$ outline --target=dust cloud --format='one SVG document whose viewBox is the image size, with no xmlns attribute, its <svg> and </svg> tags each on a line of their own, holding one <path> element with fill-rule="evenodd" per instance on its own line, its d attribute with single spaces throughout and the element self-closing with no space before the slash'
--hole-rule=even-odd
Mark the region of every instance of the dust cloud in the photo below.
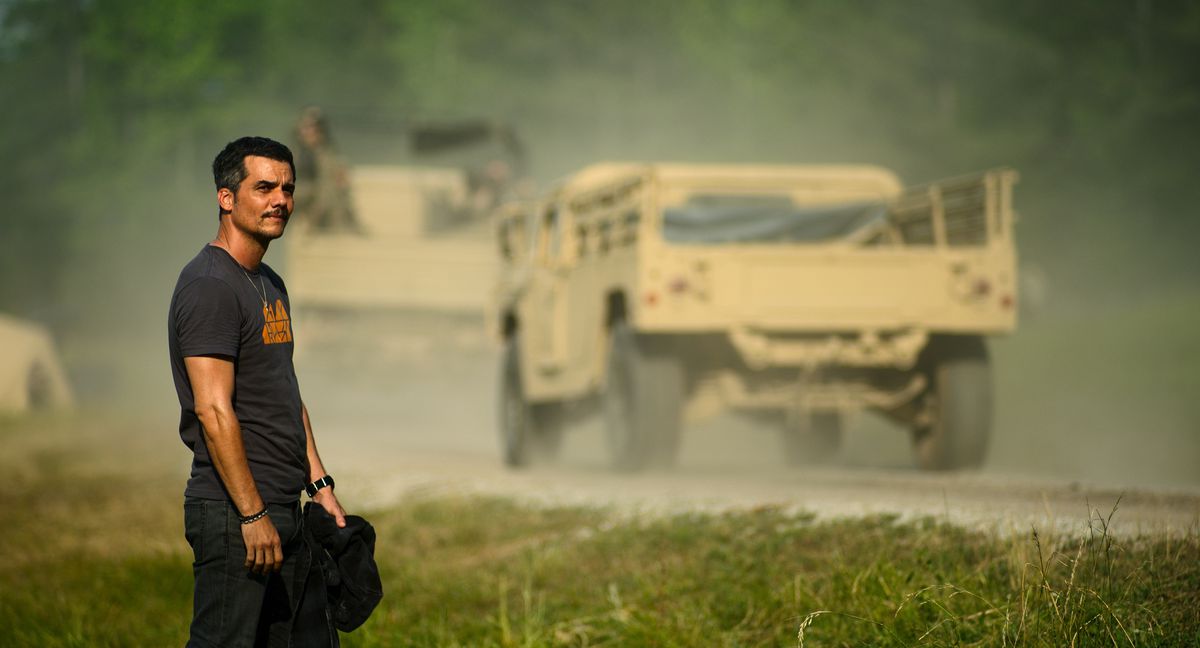
<svg viewBox="0 0 1200 648">
<path fill-rule="evenodd" d="M 530 179 L 539 189 L 585 165 L 600 160 L 869 163 L 892 167 L 910 184 L 1008 163 L 1024 174 L 1017 191 L 1021 263 L 1040 270 L 1044 298 L 1028 307 L 1014 336 L 994 342 L 997 422 L 985 471 L 1134 486 L 1200 487 L 1200 345 L 1200 286 L 1179 204 L 1153 177 L 1177 178 L 1185 157 L 1154 159 L 1164 140 L 1155 129 L 1140 147 L 1137 130 L 1099 139 L 1118 115 L 1079 112 L 1104 103 L 1100 83 L 1056 84 L 1059 57 L 1086 57 L 1092 44 L 1032 28 L 1036 2 L 1011 13 L 982 2 L 887 9 L 868 2 L 855 11 L 821 3 L 792 16 L 784 4 L 762 3 L 761 9 L 675 11 L 663 5 L 571 3 L 535 11 L 518 2 L 476 11 L 471 22 L 444 15 L 423 32 L 412 15 L 374 17 L 398 30 L 365 37 L 346 67 L 318 69 L 309 77 L 299 65 L 267 57 L 267 72 L 279 72 L 266 99 L 248 82 L 214 72 L 195 81 L 192 98 L 208 112 L 199 118 L 168 96 L 153 95 L 123 72 L 111 98 L 71 71 L 89 61 L 86 50 L 27 87 L 43 98 L 65 93 L 81 132 L 108 133 L 52 145 L 2 186 L 17 195 L 5 221 L 2 309 L 50 325 L 85 409 L 136 413 L 139 434 L 163 437 L 164 461 L 175 462 L 187 451 L 175 440 L 176 403 L 166 356 L 166 311 L 177 271 L 216 231 L 208 161 L 227 140 L 251 132 L 293 142 L 292 124 L 305 104 L 325 107 L 343 156 L 352 164 L 450 164 L 421 158 L 407 144 L 408 127 L 422 121 L 480 118 L 511 125 L 528 151 Z M 416 453 L 500 458 L 495 419 L 499 353 L 477 312 L 308 312 L 296 311 L 298 374 L 329 464 L 339 466 L 338 454 L 385 469 L 390 457 Z M 753 474 L 780 465 L 776 431 L 728 415 L 685 432 L 680 470 L 722 468 Z M 857 470 L 911 466 L 906 433 L 868 415 L 855 419 L 837 463 Z M 13 32 L 17 3 L 7 3 L 0 58 L 12 79 L 25 65 L 35 73 L 49 55 L 35 47 L 39 24 Z M 283 42 L 309 42 L 314 52 L 296 52 L 306 66 L 368 26 L 339 19 L 324 33 L 314 10 Z M 567 438 L 563 463 L 581 470 L 602 470 L 606 461 L 599 426 L 584 422 Z M 5 154 L 30 149 L 17 130 L 52 130 L 27 111 L 5 119 Z M 36 175 L 40 192 L 14 190 L 17 180 Z M 265 261 L 288 272 L 280 245 Z M 56 166 L 87 171 L 82 179 L 55 175 Z M 188 73 L 182 68 L 162 71 L 163 85 Z M 1143 86 L 1138 96 L 1151 103 L 1162 98 Z M 1122 176 L 1120 155 L 1140 169 Z M 1127 110 L 1122 128 L 1141 117 Z M 230 53 L 225 65 L 250 62 Z M 1093 150 L 1115 142 L 1115 154 Z"/>
</svg>

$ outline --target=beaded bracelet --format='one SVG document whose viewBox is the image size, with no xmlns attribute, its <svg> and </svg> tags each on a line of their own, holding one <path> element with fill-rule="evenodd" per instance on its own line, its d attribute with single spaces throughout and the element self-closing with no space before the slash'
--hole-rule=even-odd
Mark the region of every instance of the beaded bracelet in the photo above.
<svg viewBox="0 0 1200 648">
<path fill-rule="evenodd" d="M 239 520 L 242 525 L 250 524 L 264 517 L 268 514 L 268 508 L 264 507 L 265 508 L 254 514 L 247 516 L 239 516 Z"/>
</svg>

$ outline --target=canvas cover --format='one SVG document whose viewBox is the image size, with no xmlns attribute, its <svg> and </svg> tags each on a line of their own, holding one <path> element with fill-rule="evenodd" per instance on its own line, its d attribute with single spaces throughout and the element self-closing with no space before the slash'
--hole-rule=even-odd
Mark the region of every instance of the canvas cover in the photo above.
<svg viewBox="0 0 1200 648">
<path fill-rule="evenodd" d="M 887 204 L 874 202 L 798 207 L 786 196 L 693 196 L 684 205 L 665 208 L 663 216 L 663 236 L 668 242 L 690 244 L 824 242 L 844 237 L 885 219 L 887 215 Z"/>
</svg>

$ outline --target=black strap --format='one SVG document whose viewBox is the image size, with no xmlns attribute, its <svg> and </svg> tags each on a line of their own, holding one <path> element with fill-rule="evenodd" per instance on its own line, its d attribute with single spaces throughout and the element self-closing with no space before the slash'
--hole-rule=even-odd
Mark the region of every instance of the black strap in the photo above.
<svg viewBox="0 0 1200 648">
<path fill-rule="evenodd" d="M 321 478 L 305 486 L 305 490 L 310 498 L 315 496 L 320 489 L 327 486 L 332 487 L 334 486 L 334 480 L 330 475 L 326 475 Z"/>
</svg>

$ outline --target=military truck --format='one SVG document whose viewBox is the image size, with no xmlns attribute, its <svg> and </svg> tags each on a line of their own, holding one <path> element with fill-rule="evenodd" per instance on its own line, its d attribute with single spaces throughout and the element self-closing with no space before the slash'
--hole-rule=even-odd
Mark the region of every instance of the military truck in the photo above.
<svg viewBox="0 0 1200 648">
<path fill-rule="evenodd" d="M 350 168 L 351 187 L 361 232 L 323 232 L 306 229 L 302 220 L 284 239 L 291 303 L 308 311 L 417 310 L 447 312 L 480 313 L 485 307 L 497 265 L 487 220 L 450 229 L 438 227 L 439 205 L 462 202 L 467 194 L 465 173 L 457 169 L 448 168 L 377 165 Z"/>
<path fill-rule="evenodd" d="M 47 330 L 35 323 L 0 314 L 0 347 L 6 351 L 0 359 L 0 414 L 12 414 L 44 409 L 68 409 L 74 405 L 73 393 L 51 336 Z"/>
<path fill-rule="evenodd" d="M 358 227 L 352 230 L 322 230 L 312 227 L 310 217 L 299 209 L 284 241 L 291 302 L 310 314 L 322 312 L 421 311 L 478 315 L 484 310 L 498 268 L 488 220 L 494 201 L 519 190 L 525 162 L 524 149 L 512 128 L 503 124 L 476 120 L 408 124 L 404 127 L 414 164 L 357 165 L 349 168 L 349 193 Z"/>
<path fill-rule="evenodd" d="M 494 217 L 501 265 L 489 327 L 503 345 L 498 422 L 505 462 L 516 467 L 556 453 L 570 412 L 601 412 L 614 468 L 626 471 L 674 461 L 683 425 L 731 409 L 774 422 L 780 431 L 784 456 L 795 464 L 826 458 L 838 449 L 846 416 L 867 408 L 900 423 L 911 432 L 917 465 L 928 470 L 979 466 L 984 459 L 991 428 L 992 386 L 986 338 L 1015 330 L 1017 285 L 1011 196 L 1017 173 L 1004 168 L 905 189 L 891 171 L 871 166 L 738 166 L 614 163 L 585 167 L 534 203 L 506 207 Z"/>
</svg>

